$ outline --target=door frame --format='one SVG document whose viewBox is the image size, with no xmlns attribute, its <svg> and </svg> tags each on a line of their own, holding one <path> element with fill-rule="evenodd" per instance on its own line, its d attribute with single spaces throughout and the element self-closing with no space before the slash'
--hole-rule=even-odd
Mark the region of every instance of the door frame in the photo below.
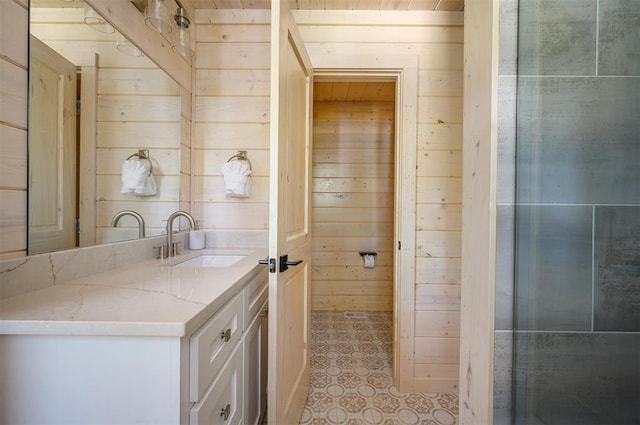
<svg viewBox="0 0 640 425">
<path fill-rule="evenodd" d="M 416 165 L 418 86 L 418 57 L 411 55 L 384 55 L 380 56 L 368 55 L 355 55 L 346 57 L 339 55 L 317 55 L 312 57 L 314 81 L 323 80 L 394 81 L 396 85 L 395 114 L 394 205 L 394 246 L 393 299 L 393 373 L 394 385 L 402 392 L 414 392 L 415 295 L 416 207 Z"/>
</svg>

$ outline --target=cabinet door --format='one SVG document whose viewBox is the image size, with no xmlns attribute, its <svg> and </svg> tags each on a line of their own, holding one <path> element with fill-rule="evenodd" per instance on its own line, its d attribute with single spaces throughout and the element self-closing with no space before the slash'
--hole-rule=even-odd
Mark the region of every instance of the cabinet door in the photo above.
<svg viewBox="0 0 640 425">
<path fill-rule="evenodd" d="M 246 331 L 244 339 L 244 370 L 245 374 L 244 423 L 248 425 L 254 425 L 259 424 L 266 407 L 267 387 L 267 367 L 268 335 L 267 302 L 264 302 L 260 313 L 251 324 Z"/>
<path fill-rule="evenodd" d="M 191 410 L 189 423 L 192 425 L 229 425 L 242 424 L 243 404 L 243 343 L 239 343 L 236 347 L 229 360 L 221 369 L 220 375 L 215 379 L 212 385 L 208 388 L 201 401 L 195 404 Z"/>
<path fill-rule="evenodd" d="M 230 301 L 192 336 L 190 342 L 190 401 L 194 402 L 199 401 L 202 395 L 222 367 L 232 350 L 242 337 L 243 321 L 243 299 L 242 294 L 238 294 L 235 298 Z"/>
</svg>

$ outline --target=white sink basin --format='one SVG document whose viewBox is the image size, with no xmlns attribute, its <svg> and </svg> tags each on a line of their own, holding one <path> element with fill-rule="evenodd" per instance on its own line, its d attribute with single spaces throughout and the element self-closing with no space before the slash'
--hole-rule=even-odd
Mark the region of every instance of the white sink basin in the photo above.
<svg viewBox="0 0 640 425">
<path fill-rule="evenodd" d="M 192 267 L 190 268 L 198 267 L 203 268 L 224 267 L 228 267 L 245 258 L 247 255 L 235 255 L 213 254 L 203 254 L 199 256 L 174 265 L 171 267 Z"/>
</svg>

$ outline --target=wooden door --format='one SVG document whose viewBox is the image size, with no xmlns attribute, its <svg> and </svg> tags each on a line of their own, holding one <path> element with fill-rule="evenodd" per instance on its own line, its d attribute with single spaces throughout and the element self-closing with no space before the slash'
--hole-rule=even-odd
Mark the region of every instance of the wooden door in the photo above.
<svg viewBox="0 0 640 425">
<path fill-rule="evenodd" d="M 271 106 L 270 225 L 269 259 L 270 263 L 269 294 L 269 362 L 268 423 L 281 425 L 298 424 L 305 404 L 309 386 L 310 364 L 310 253 L 311 247 L 310 224 L 310 203 L 312 77 L 310 61 L 300 37 L 286 0 L 273 0 L 272 4 L 271 29 Z"/>
<path fill-rule="evenodd" d="M 76 247 L 75 221 L 76 217 L 76 102 L 77 85 L 76 66 L 34 37 L 30 38 L 29 126 L 29 175 L 28 248 L 29 254 L 33 254 Z"/>
</svg>

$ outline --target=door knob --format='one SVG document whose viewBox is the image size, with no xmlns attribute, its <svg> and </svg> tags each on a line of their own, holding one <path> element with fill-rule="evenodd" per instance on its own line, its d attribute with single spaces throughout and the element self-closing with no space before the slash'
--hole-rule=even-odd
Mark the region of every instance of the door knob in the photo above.
<svg viewBox="0 0 640 425">
<path fill-rule="evenodd" d="M 302 260 L 297 260 L 289 261 L 288 258 L 288 254 L 286 255 L 280 256 L 280 263 L 279 272 L 283 272 L 287 270 L 289 266 L 296 266 L 302 263 L 304 261 Z"/>
</svg>

